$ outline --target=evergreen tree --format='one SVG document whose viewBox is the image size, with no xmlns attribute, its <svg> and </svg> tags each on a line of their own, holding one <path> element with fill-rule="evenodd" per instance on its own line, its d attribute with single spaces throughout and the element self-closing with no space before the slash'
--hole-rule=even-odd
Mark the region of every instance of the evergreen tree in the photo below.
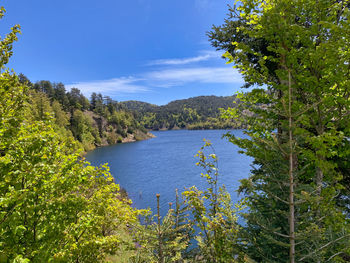
<svg viewBox="0 0 350 263">
<path fill-rule="evenodd" d="M 117 253 L 122 245 L 132 247 L 133 244 L 128 231 L 128 227 L 137 223 L 137 217 L 139 213 L 130 206 L 130 202 L 123 197 L 118 186 L 114 181 L 106 166 L 98 168 L 91 166 L 78 155 L 81 151 L 73 138 L 58 133 L 53 129 L 54 121 L 53 116 L 45 115 L 44 104 L 40 102 L 36 105 L 32 105 L 32 101 L 42 100 L 48 102 L 46 95 L 39 92 L 30 92 L 28 87 L 22 84 L 16 75 L 6 71 L 1 73 L 0 80 L 0 262 L 105 262 L 108 255 Z M 12 42 L 16 40 L 16 34 L 19 27 L 14 27 L 9 35 L 2 40 L 1 51 L 1 63 L 6 63 L 12 53 Z M 3 17 L 4 10 L 2 7 L 0 13 Z M 33 116 L 33 112 L 38 112 L 37 116 Z M 3 70 L 5 65 L 1 64 Z"/>
<path fill-rule="evenodd" d="M 157 213 L 152 218 L 149 214 L 145 218 L 145 224 L 138 229 L 136 233 L 136 240 L 140 247 L 134 257 L 134 262 L 157 262 L 161 263 L 172 262 L 176 263 L 185 262 L 184 258 L 188 257 L 188 249 L 192 235 L 192 226 L 188 217 L 189 215 L 187 207 L 181 204 L 177 194 L 176 200 L 175 209 L 172 208 L 172 203 L 169 203 L 169 209 L 167 215 L 162 219 L 160 215 L 160 206 L 159 202 L 160 196 L 158 193 L 156 196 L 157 200 Z"/>
<path fill-rule="evenodd" d="M 194 186 L 182 192 L 189 210 L 193 216 L 193 223 L 198 230 L 196 238 L 198 245 L 198 250 L 195 254 L 194 262 L 213 262 L 217 263 L 232 262 L 239 262 L 244 259 L 243 255 L 240 251 L 239 246 L 239 236 L 240 228 L 237 222 L 238 218 L 237 214 L 242 208 L 239 203 L 234 208 L 230 195 L 226 190 L 224 186 L 219 186 L 218 176 L 219 178 L 218 161 L 215 151 L 208 155 L 204 152 L 208 147 L 213 151 L 213 147 L 209 141 L 206 141 L 204 146 L 200 150 L 197 155 L 199 159 L 198 165 L 206 171 L 200 175 L 207 181 L 208 189 L 201 190 Z"/>
<path fill-rule="evenodd" d="M 65 87 L 63 83 L 55 83 L 53 84 L 54 92 L 53 99 L 54 99 L 60 103 L 63 109 L 65 109 L 65 111 L 68 111 L 69 109 L 69 102 L 67 96 Z"/>
<path fill-rule="evenodd" d="M 336 200 L 344 189 L 342 181 L 349 176 L 345 169 L 338 169 L 338 163 L 349 159 L 349 151 L 343 149 L 344 144 L 349 148 L 349 119 L 346 117 L 349 111 L 349 74 L 348 67 L 349 51 L 345 47 L 349 46 L 349 1 L 291 1 L 277 0 L 268 2 L 255 1 L 242 1 L 231 9 L 231 16 L 223 28 L 214 28 L 215 32 L 212 36 L 219 48 L 227 49 L 226 57 L 233 62 L 243 75 L 248 85 L 265 85 L 266 89 L 254 89 L 240 98 L 245 104 L 244 110 L 252 112 L 245 116 L 250 139 L 241 139 L 229 136 L 230 140 L 240 146 L 245 153 L 255 158 L 255 167 L 250 178 L 242 182 L 241 190 L 247 194 L 250 210 L 247 214 L 247 239 L 246 252 L 257 261 L 282 262 L 288 257 L 290 262 L 300 261 L 315 262 L 335 261 L 340 262 L 347 257 L 349 229 L 344 207 L 338 206 Z M 233 34 L 232 48 L 225 46 L 219 33 L 226 34 L 231 27 Z M 225 113 L 228 118 L 235 116 L 238 110 L 232 108 Z M 341 198 L 348 198 L 348 192 Z"/>
<path fill-rule="evenodd" d="M 54 95 L 54 90 L 53 86 L 51 82 L 47 80 L 42 80 L 40 81 L 35 83 L 34 85 L 34 89 L 39 92 L 45 93 L 49 98 L 52 98 Z"/>
<path fill-rule="evenodd" d="M 97 97 L 97 95 L 94 91 L 91 95 L 90 100 L 90 110 L 94 111 L 96 107 Z"/>
<path fill-rule="evenodd" d="M 22 73 L 21 72 L 18 76 L 18 79 L 20 83 L 29 87 L 33 87 L 33 83 Z"/>
<path fill-rule="evenodd" d="M 98 93 L 96 96 L 95 106 L 94 108 L 94 112 L 101 116 L 103 115 L 104 109 L 103 97 L 101 93 Z"/>
<path fill-rule="evenodd" d="M 61 104 L 56 100 L 52 102 L 52 110 L 54 114 L 56 124 L 60 127 L 64 127 L 64 128 L 68 127 L 69 123 L 69 118 L 68 114 L 64 111 L 63 110 Z"/>
</svg>

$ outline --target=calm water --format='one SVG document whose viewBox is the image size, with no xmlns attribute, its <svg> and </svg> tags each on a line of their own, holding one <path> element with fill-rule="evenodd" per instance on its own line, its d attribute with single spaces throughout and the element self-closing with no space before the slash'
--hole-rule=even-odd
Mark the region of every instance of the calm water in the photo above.
<svg viewBox="0 0 350 263">
<path fill-rule="evenodd" d="M 127 191 L 129 196 L 132 200 L 135 207 L 140 208 L 150 208 L 155 212 L 156 202 L 156 193 L 161 194 L 161 210 L 163 215 L 168 207 L 168 202 L 174 202 L 176 188 L 181 192 L 185 187 L 189 187 L 195 185 L 199 188 L 206 186 L 205 181 L 201 178 L 200 174 L 203 170 L 194 164 L 199 160 L 194 156 L 204 143 L 203 138 L 210 140 L 213 144 L 216 153 L 219 159 L 219 167 L 220 175 L 219 184 L 224 184 L 230 193 L 234 201 L 239 199 L 235 191 L 239 185 L 239 180 L 248 176 L 252 159 L 244 155 L 238 153 L 238 148 L 226 140 L 221 138 L 225 131 L 219 130 L 200 130 L 196 131 L 180 130 L 175 131 L 166 131 L 152 132 L 157 137 L 149 140 L 125 144 L 120 144 L 99 148 L 87 154 L 86 159 L 94 165 L 99 165 L 104 163 L 108 163 L 115 180 Z M 238 136 L 242 137 L 244 133 L 240 130 L 233 130 L 232 133 Z"/>
</svg>

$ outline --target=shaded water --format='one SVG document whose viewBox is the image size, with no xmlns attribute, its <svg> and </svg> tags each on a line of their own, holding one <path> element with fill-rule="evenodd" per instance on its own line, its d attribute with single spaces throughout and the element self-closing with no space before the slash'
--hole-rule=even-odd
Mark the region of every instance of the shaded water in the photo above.
<svg viewBox="0 0 350 263">
<path fill-rule="evenodd" d="M 194 156 L 204 143 L 203 138 L 211 141 L 219 160 L 219 185 L 224 184 L 232 197 L 233 201 L 240 199 L 235 191 L 238 188 L 240 179 L 248 177 L 252 159 L 244 155 L 238 153 L 238 148 L 226 140 L 221 138 L 226 131 L 220 130 L 197 130 L 193 131 L 185 130 L 177 130 L 175 131 L 164 131 L 152 132 L 157 137 L 149 140 L 124 144 L 120 144 L 99 148 L 92 151 L 87 154 L 86 159 L 94 165 L 99 165 L 104 163 L 108 163 L 115 180 L 125 189 L 132 200 L 135 207 L 140 208 L 151 208 L 155 213 L 156 203 L 156 193 L 161 194 L 161 213 L 164 215 L 168 207 L 168 202 L 174 202 L 175 198 L 175 188 L 179 189 L 179 193 L 183 191 L 184 187 L 189 187 L 195 185 L 199 188 L 203 188 L 207 186 L 204 180 L 199 174 L 204 171 L 194 164 L 199 160 Z M 233 130 L 232 133 L 239 137 L 244 137 L 242 130 Z"/>
</svg>

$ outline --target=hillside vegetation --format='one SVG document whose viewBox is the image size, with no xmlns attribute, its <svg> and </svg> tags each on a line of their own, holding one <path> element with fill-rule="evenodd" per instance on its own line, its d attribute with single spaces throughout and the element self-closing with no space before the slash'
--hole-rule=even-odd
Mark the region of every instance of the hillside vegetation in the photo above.
<svg viewBox="0 0 350 263">
<path fill-rule="evenodd" d="M 86 151 L 94 149 L 95 147 L 118 143 L 147 139 L 152 137 L 142 125 L 134 118 L 134 114 L 123 107 L 119 104 L 108 97 L 104 97 L 100 94 L 93 93 L 90 100 L 85 97 L 78 89 L 74 88 L 70 91 L 66 91 L 65 86 L 61 83 L 52 83 L 49 81 L 39 81 L 32 84 L 23 74 L 19 74 L 19 82 L 29 87 L 31 106 L 33 109 L 33 115 L 36 120 L 43 120 L 47 118 L 54 117 L 56 123 L 58 128 L 63 133 L 71 135 L 80 142 Z"/>
<path fill-rule="evenodd" d="M 46 80 L 39 81 L 33 84 L 25 75 L 19 73 L 19 81 L 30 88 L 30 96 L 35 118 L 42 121 L 49 114 L 54 116 L 57 124 L 61 130 L 72 134 L 83 146 L 85 150 L 91 150 L 96 147 L 125 142 L 147 139 L 154 136 L 147 131 L 154 130 L 191 129 L 223 129 L 244 128 L 242 122 L 231 118 L 225 119 L 221 117 L 223 110 L 236 107 L 239 102 L 235 96 L 220 97 L 214 96 L 202 96 L 186 99 L 173 101 L 163 106 L 159 106 L 144 102 L 136 101 L 130 101 L 118 102 L 100 93 L 92 93 L 90 100 L 84 96 L 79 89 L 73 87 L 70 91 L 66 91 L 64 84 L 51 82 Z"/>
<path fill-rule="evenodd" d="M 121 105 L 127 109 L 133 111 L 137 120 L 147 129 L 155 130 L 178 129 L 219 129 L 242 128 L 242 123 L 231 119 L 225 119 L 221 118 L 221 110 L 219 109 L 225 110 L 229 108 L 235 107 L 238 101 L 235 96 L 220 97 L 216 96 L 200 96 L 187 99 L 173 101 L 163 106 L 159 106 L 147 103 L 136 101 L 130 101 L 120 102 Z"/>
<path fill-rule="evenodd" d="M 223 111 L 223 117 L 245 125 L 245 137 L 238 138 L 228 132 L 226 139 L 240 148 L 240 152 L 253 158 L 251 173 L 241 180 L 238 191 L 243 194 L 242 200 L 234 205 L 224 185 L 219 185 L 220 174 L 217 156 L 211 143 L 206 141 L 197 154 L 197 165 L 203 169 L 201 176 L 207 188 L 190 187 L 179 193 L 174 189 L 176 202 L 169 205 L 168 214 L 162 218 L 159 213 L 160 196 L 155 193 L 157 212 L 134 209 L 115 182 L 107 165 L 93 167 L 82 158 L 82 146 L 87 149 L 123 138 L 144 128 L 165 128 L 186 127 L 186 123 L 199 123 L 218 116 L 216 111 L 202 106 L 209 103 L 207 96 L 174 102 L 159 107 L 138 102 L 127 102 L 124 106 L 96 93 L 88 100 L 76 89 L 66 92 L 63 85 L 43 81 L 32 84 L 22 75 L 18 76 L 5 67 L 12 54 L 12 46 L 21 30 L 16 24 L 0 42 L 0 262 L 21 263 L 51 262 L 92 263 L 98 262 L 163 263 L 206 263 L 303 262 L 316 263 L 325 262 L 344 263 L 350 261 L 350 60 L 350 2 L 346 0 L 331 1 L 307 0 L 242 0 L 229 9 L 229 15 L 222 26 L 214 27 L 208 35 L 214 46 L 225 51 L 227 62 L 233 62 L 243 76 L 251 91 L 237 95 L 235 105 Z M 138 116 L 131 112 L 132 108 L 145 108 Z M 199 119 L 201 111 L 206 112 L 208 119 Z M 4 16 L 5 9 L 0 7 L 0 18 Z M 152 125 L 159 120 L 158 127 Z"/>
</svg>

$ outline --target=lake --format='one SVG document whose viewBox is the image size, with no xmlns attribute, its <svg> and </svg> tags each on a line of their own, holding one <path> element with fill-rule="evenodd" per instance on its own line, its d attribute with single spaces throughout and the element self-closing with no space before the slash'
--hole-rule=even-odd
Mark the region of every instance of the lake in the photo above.
<svg viewBox="0 0 350 263">
<path fill-rule="evenodd" d="M 203 169 L 194 165 L 199 159 L 195 155 L 204 144 L 203 140 L 204 138 L 211 141 L 218 159 L 219 170 L 220 174 L 219 179 L 219 185 L 224 184 L 232 197 L 233 201 L 240 199 L 235 191 L 238 188 L 240 179 L 248 177 L 252 160 L 251 158 L 238 153 L 239 148 L 226 140 L 228 139 L 222 139 L 222 135 L 228 131 L 220 130 L 174 130 L 172 131 L 159 131 L 151 132 L 157 137 L 148 140 L 131 143 L 119 144 L 95 149 L 86 155 L 86 159 L 92 164 L 97 166 L 104 163 L 108 163 L 111 172 L 118 184 L 126 190 L 133 203 L 136 208 L 151 208 L 154 213 L 156 210 L 156 194 L 160 193 L 161 214 L 164 215 L 167 210 L 169 201 L 174 203 L 176 187 L 181 193 L 185 187 L 189 187 L 195 185 L 199 188 L 206 188 L 206 183 L 200 175 Z M 244 137 L 243 130 L 234 130 L 229 131 L 239 137 Z"/>
</svg>

